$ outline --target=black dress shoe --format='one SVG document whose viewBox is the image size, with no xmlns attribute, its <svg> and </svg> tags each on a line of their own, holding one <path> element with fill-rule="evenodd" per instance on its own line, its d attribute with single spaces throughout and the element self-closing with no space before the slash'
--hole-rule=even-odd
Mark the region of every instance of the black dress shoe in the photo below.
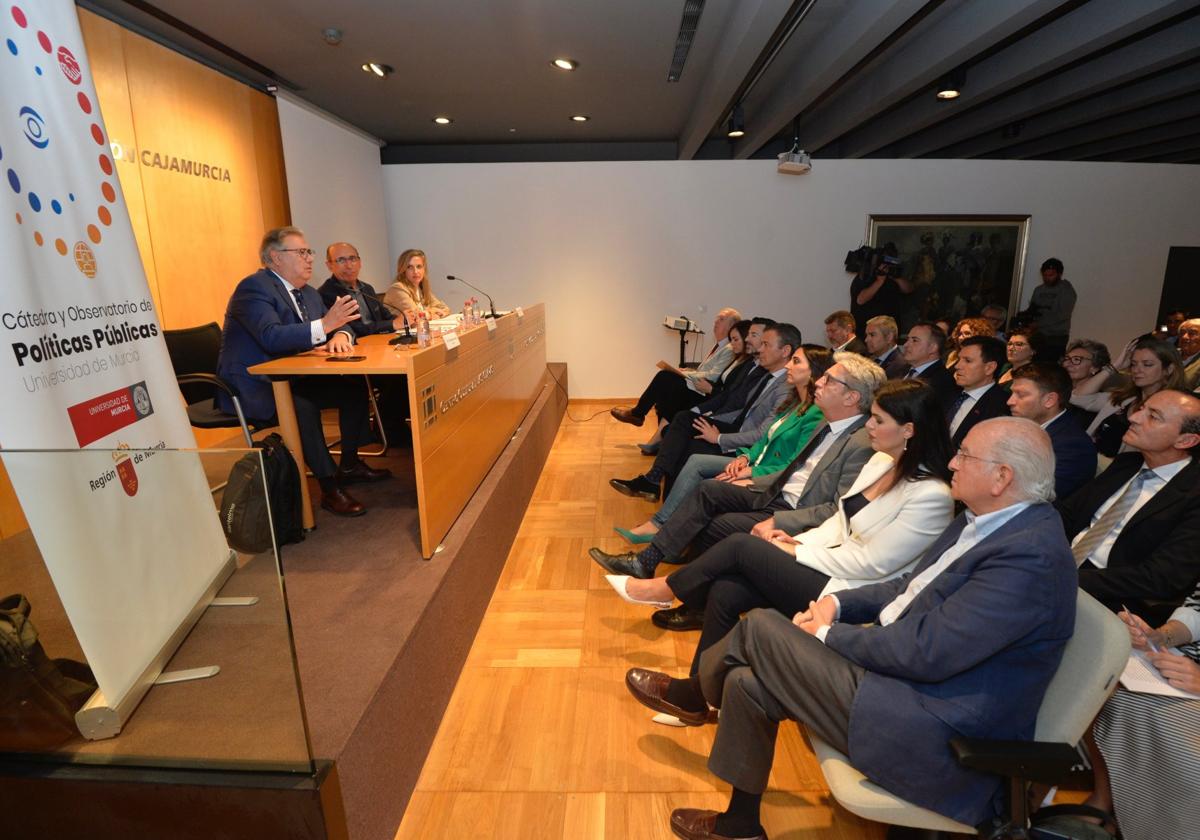
<svg viewBox="0 0 1200 840">
<path fill-rule="evenodd" d="M 709 722 L 709 710 L 696 711 L 686 710 L 666 700 L 665 695 L 671 679 L 667 674 L 642 668 L 630 668 L 627 673 L 625 681 L 627 688 L 637 701 L 657 712 L 672 715 L 688 726 L 701 726 Z"/>
<path fill-rule="evenodd" d="M 643 499 L 654 502 L 659 501 L 659 486 L 640 475 L 632 479 L 627 480 L 614 478 L 609 481 L 611 487 L 624 495 Z"/>
<path fill-rule="evenodd" d="M 340 484 L 346 485 L 356 483 L 382 481 L 392 477 L 389 469 L 375 469 L 360 461 L 352 467 L 339 469 L 335 475 L 335 480 Z"/>
<path fill-rule="evenodd" d="M 326 510 L 336 515 L 350 517 L 360 516 L 366 513 L 366 508 L 359 502 L 339 487 L 321 494 L 321 507 Z"/>
<path fill-rule="evenodd" d="M 644 422 L 644 418 L 633 413 L 630 409 L 623 407 L 616 407 L 610 410 L 610 415 L 620 422 L 630 424 L 638 427 L 642 426 Z"/>
<path fill-rule="evenodd" d="M 613 574 L 624 575 L 645 580 L 653 577 L 654 569 L 647 566 L 641 559 L 637 552 L 631 552 L 620 554 L 609 554 L 593 546 L 588 553 L 594 561 L 606 570 Z"/>
<path fill-rule="evenodd" d="M 674 608 L 657 610 L 651 614 L 652 624 L 663 629 L 674 631 L 688 631 L 703 628 L 704 612 L 694 610 L 685 604 Z"/>
</svg>

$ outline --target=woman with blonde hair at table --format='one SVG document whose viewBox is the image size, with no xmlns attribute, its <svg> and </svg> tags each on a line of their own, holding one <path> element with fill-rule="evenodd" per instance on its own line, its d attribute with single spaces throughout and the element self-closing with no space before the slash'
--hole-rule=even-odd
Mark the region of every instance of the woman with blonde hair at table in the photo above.
<svg viewBox="0 0 1200 840">
<path fill-rule="evenodd" d="M 450 308 L 433 294 L 427 274 L 426 254 L 418 249 L 408 249 L 401 254 L 398 260 L 396 278 L 385 294 L 384 302 L 396 310 L 402 311 L 411 319 L 419 310 L 424 310 L 430 318 L 445 318 L 451 313 Z"/>
</svg>

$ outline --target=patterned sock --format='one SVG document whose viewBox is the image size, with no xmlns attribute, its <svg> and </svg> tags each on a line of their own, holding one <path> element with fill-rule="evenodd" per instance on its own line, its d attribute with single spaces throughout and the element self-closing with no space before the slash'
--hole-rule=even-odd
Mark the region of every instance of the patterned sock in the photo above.
<svg viewBox="0 0 1200 840">
<path fill-rule="evenodd" d="M 646 568 L 653 570 L 665 557 L 664 553 L 652 543 L 638 553 L 639 560 Z"/>
</svg>

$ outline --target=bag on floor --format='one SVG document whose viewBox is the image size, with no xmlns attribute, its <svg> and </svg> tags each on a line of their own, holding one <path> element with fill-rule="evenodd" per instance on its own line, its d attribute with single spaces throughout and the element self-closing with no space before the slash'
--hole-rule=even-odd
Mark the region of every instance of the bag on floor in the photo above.
<svg viewBox="0 0 1200 840">
<path fill-rule="evenodd" d="M 296 463 L 278 433 L 272 433 L 254 444 L 262 450 L 261 461 L 258 453 L 248 454 L 239 460 L 231 470 L 220 504 L 221 524 L 230 546 L 240 552 L 254 554 L 268 551 L 272 546 L 272 524 L 274 532 L 274 543 L 280 551 L 284 545 L 303 541 L 300 477 Z M 263 472 L 265 468 L 266 497 L 263 493 Z"/>
</svg>

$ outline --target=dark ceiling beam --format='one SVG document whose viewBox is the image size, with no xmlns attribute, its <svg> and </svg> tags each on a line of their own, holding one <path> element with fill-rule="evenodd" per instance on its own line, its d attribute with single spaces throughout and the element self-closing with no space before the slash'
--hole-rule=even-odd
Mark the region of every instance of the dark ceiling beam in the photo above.
<svg viewBox="0 0 1200 840">
<path fill-rule="evenodd" d="M 727 114 L 729 103 L 755 64 L 780 22 L 793 4 L 793 0 L 742 0 L 735 5 L 722 25 L 715 21 L 702 21 L 701 30 L 705 36 L 719 39 L 720 45 L 678 140 L 678 159 L 692 159 L 712 130 Z M 714 24 L 705 31 L 705 23 Z"/>
<path fill-rule="evenodd" d="M 969 67 L 962 95 L 951 102 L 939 101 L 931 92 L 905 104 L 897 120 L 884 119 L 859 128 L 837 141 L 839 156 L 846 158 L 862 157 L 919 130 L 927 128 L 1088 56 L 1178 15 L 1200 7 L 1200 0 L 1092 0 L 1022 38 L 1010 46 Z"/>
<path fill-rule="evenodd" d="M 1120 151 L 1120 160 L 1128 162 L 1144 162 L 1162 155 L 1189 151 L 1200 144 L 1200 124 L 1192 125 L 1192 133 L 1180 136 L 1173 140 L 1146 144 L 1147 145 L 1129 147 Z"/>
<path fill-rule="evenodd" d="M 1007 157 L 1009 149 L 1045 137 L 1067 131 L 1083 125 L 1160 102 L 1200 91 L 1200 62 L 1193 63 L 1069 104 L 1020 124 L 1017 134 L 1006 137 L 1002 128 L 938 150 L 938 156 L 961 159 L 979 157 L 998 152 Z"/>
<path fill-rule="evenodd" d="M 811 27 L 801 26 L 762 75 L 745 107 L 747 134 L 736 146 L 735 157 L 744 159 L 769 142 L 804 109 L 808 107 L 867 57 L 888 37 L 929 4 L 929 0 L 835 0 L 817 6 L 832 22 L 817 38 L 812 36 Z"/>
<path fill-rule="evenodd" d="M 1132 149 L 1155 143 L 1172 141 L 1181 136 L 1200 131 L 1200 116 L 1185 120 L 1171 122 L 1133 130 L 1092 142 L 1083 143 L 1040 156 L 1048 159 L 1065 160 L 1110 159 L 1115 155 L 1127 149 Z"/>
<path fill-rule="evenodd" d="M 1191 149 L 1179 151 L 1174 153 L 1157 155 L 1144 161 L 1148 163 L 1172 163 L 1177 164 L 1200 163 L 1200 141 L 1197 141 Z"/>
<path fill-rule="evenodd" d="M 1059 7 L 1064 0 L 1011 0 L 985 3 L 948 2 L 940 6 L 889 50 L 881 60 L 855 78 L 833 99 L 800 116 L 798 123 L 798 137 L 801 147 L 811 150 L 819 149 L 859 126 L 865 125 L 892 104 L 908 97 L 997 43 L 1018 32 Z M 754 151 L 748 142 L 739 146 L 736 157 L 748 157 Z M 789 119 L 774 127 L 778 132 Z M 771 138 L 763 137 L 760 145 Z"/>
<path fill-rule="evenodd" d="M 1004 150 L 1004 159 L 1026 159 L 1056 155 L 1086 143 L 1116 137 L 1134 131 L 1192 117 L 1200 114 L 1200 94 L 1194 94 L 1128 111 L 1038 139 L 1014 145 Z"/>
<path fill-rule="evenodd" d="M 1158 32 L 1016 91 L 957 117 L 953 121 L 918 132 L 888 147 L 889 156 L 900 158 L 928 156 L 958 142 L 1021 120 L 1029 121 L 1044 113 L 1053 113 L 1056 108 L 1068 106 L 1080 99 L 1101 93 L 1114 86 L 1127 83 L 1200 57 L 1200 17 L 1193 17 L 1176 25 Z"/>
</svg>

